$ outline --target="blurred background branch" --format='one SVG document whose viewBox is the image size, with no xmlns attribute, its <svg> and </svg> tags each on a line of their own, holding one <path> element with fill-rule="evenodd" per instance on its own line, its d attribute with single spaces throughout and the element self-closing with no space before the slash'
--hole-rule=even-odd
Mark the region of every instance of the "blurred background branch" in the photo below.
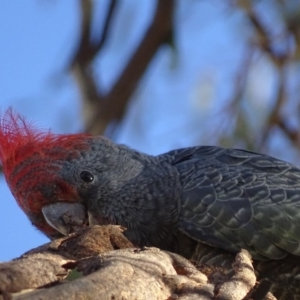
<svg viewBox="0 0 300 300">
<path fill-rule="evenodd" d="M 189 0 L 189 7 L 183 8 L 183 2 L 173 0 L 149 1 L 144 11 L 142 5 L 128 16 L 124 14 L 125 3 L 115 0 L 107 0 L 100 2 L 92 0 L 78 0 L 78 34 L 75 45 L 66 62 L 67 70 L 72 74 L 79 92 L 81 103 L 80 109 L 83 122 L 83 131 L 93 134 L 104 134 L 116 140 L 116 132 L 124 125 L 124 121 L 131 117 L 131 123 L 141 123 L 150 118 L 151 111 L 162 111 L 160 119 L 153 117 L 158 123 L 169 120 L 169 129 L 156 133 L 156 143 L 163 135 L 172 136 L 173 131 L 180 147 L 192 144 L 216 144 L 227 147 L 239 147 L 281 156 L 279 145 L 274 152 L 274 139 L 285 141 L 300 161 L 299 149 L 300 145 L 300 78 L 299 74 L 300 46 L 300 5 L 297 0 L 281 0 L 269 1 L 240 0 L 214 1 L 220 18 L 238 24 L 239 28 L 229 27 L 241 40 L 232 42 L 231 48 L 244 47 L 238 52 L 239 58 L 235 58 L 235 66 L 218 66 L 218 54 L 226 56 L 221 48 L 212 55 L 212 63 L 205 68 L 205 62 L 197 57 L 196 40 L 193 47 L 186 51 L 186 45 L 204 34 L 208 29 L 189 20 L 196 16 L 199 21 L 202 12 L 209 11 L 208 6 L 213 4 L 205 0 L 199 2 L 197 9 L 193 9 L 193 2 Z M 134 27 L 140 15 L 147 15 L 148 19 L 140 33 L 139 38 L 122 64 L 112 66 L 115 75 L 110 85 L 104 84 L 108 73 L 100 69 L 99 65 L 107 60 L 107 53 L 113 49 L 110 44 L 116 33 L 124 37 L 123 44 L 131 33 L 120 27 L 132 22 Z M 170 64 L 154 67 L 165 75 L 156 78 L 156 84 L 165 81 L 166 85 L 160 84 L 160 93 L 164 88 L 169 89 L 169 96 L 176 88 L 176 81 L 184 86 L 191 85 L 179 98 L 179 92 L 172 101 L 170 96 L 163 97 L 161 101 L 153 102 L 151 109 L 147 110 L 146 99 L 150 93 L 141 82 L 144 77 L 149 83 L 150 66 L 164 55 Z M 231 67 L 231 73 L 225 89 L 218 77 L 224 68 Z M 194 60 L 199 66 L 193 72 L 184 70 Z M 116 58 L 122 51 L 122 42 L 118 41 L 118 52 L 115 52 Z M 201 44 L 201 51 L 208 49 L 213 46 Z M 176 148 L 176 142 L 172 143 L 164 148 Z M 189 142 L 180 142 L 190 134 Z M 184 81 L 189 77 L 194 78 L 189 81 Z M 135 108 L 135 117 L 131 114 Z M 141 126 L 135 126 L 135 132 Z M 140 136 L 146 133 L 141 131 Z"/>
<path fill-rule="evenodd" d="M 282 29 L 274 29 L 272 23 L 267 20 L 265 7 L 252 0 L 239 0 L 233 5 L 228 1 L 228 7 L 233 11 L 241 11 L 244 15 L 243 23 L 247 25 L 247 30 L 251 32 L 248 45 L 243 58 L 232 82 L 232 92 L 227 101 L 220 108 L 216 116 L 219 121 L 219 125 L 210 127 L 212 132 L 215 132 L 212 142 L 228 147 L 236 145 L 258 151 L 268 151 L 268 140 L 275 128 L 280 129 L 295 147 L 299 148 L 299 139 L 298 128 L 293 128 L 286 119 L 286 115 L 282 113 L 288 101 L 287 82 L 291 67 L 299 62 L 299 26 L 300 12 L 299 5 L 291 8 L 292 4 L 287 1 L 261 1 L 266 5 L 272 6 Z M 83 103 L 83 115 L 86 132 L 94 134 L 104 134 L 112 136 L 120 121 L 124 116 L 129 102 L 148 66 L 159 48 L 167 43 L 170 37 L 174 35 L 173 16 L 179 4 L 171 0 L 158 1 L 151 21 L 143 36 L 113 84 L 109 90 L 105 92 L 101 89 L 101 84 L 95 78 L 93 71 L 93 63 L 103 48 L 114 24 L 114 20 L 117 16 L 118 2 L 113 0 L 108 0 L 106 16 L 103 23 L 102 32 L 95 41 L 91 35 L 93 19 L 94 1 L 90 0 L 86 1 L 81 0 L 81 34 L 78 45 L 74 52 L 70 61 L 70 67 L 80 89 Z M 266 114 L 261 130 L 254 132 L 252 121 L 247 117 L 248 112 L 245 103 L 252 100 L 248 98 L 247 91 L 249 84 L 249 73 L 258 57 L 264 57 L 271 65 L 277 78 L 276 91 L 273 96 L 274 103 Z M 106 131 L 110 123 L 111 131 Z M 202 28 L 198 28 L 200 33 Z"/>
<path fill-rule="evenodd" d="M 157 6 L 153 18 L 140 43 L 129 59 L 125 67 L 110 90 L 105 94 L 97 87 L 93 77 L 90 65 L 98 52 L 100 51 L 104 44 L 111 25 L 113 13 L 116 8 L 116 1 L 111 0 L 109 6 L 106 19 L 103 28 L 103 32 L 100 40 L 96 43 L 93 42 L 90 35 L 91 31 L 93 0 L 85 1 L 81 0 L 82 20 L 82 30 L 80 42 L 71 63 L 72 69 L 81 91 L 84 105 L 84 119 L 86 126 L 86 132 L 94 134 L 103 134 L 106 128 L 111 121 L 119 121 L 124 115 L 127 103 L 138 85 L 139 81 L 156 52 L 161 45 L 166 43 L 172 31 L 172 20 L 174 0 L 163 0 L 157 1 Z"/>
</svg>

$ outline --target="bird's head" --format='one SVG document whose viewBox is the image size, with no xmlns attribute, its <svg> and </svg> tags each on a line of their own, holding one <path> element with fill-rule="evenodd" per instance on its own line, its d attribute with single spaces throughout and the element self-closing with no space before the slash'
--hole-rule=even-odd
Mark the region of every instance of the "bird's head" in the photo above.
<svg viewBox="0 0 300 300">
<path fill-rule="evenodd" d="M 72 217 L 71 222 L 86 223 L 86 202 L 98 197 L 102 190 L 116 189 L 122 180 L 126 180 L 126 174 L 133 176 L 139 172 L 141 167 L 138 163 L 131 164 L 129 156 L 120 154 L 122 148 L 105 138 L 82 134 L 57 135 L 50 132 L 42 132 L 18 114 L 9 109 L 2 115 L 0 123 L 0 157 L 4 175 L 12 193 L 21 208 L 36 227 L 52 239 L 68 232 L 69 228 L 60 217 Z"/>
</svg>

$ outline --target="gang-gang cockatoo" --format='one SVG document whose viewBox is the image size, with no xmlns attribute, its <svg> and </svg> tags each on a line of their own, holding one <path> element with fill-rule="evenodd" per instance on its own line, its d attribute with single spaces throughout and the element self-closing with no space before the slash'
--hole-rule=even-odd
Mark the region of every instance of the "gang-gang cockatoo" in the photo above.
<svg viewBox="0 0 300 300">
<path fill-rule="evenodd" d="M 155 246 L 165 250 L 177 251 L 182 239 L 199 242 L 234 252 L 244 248 L 250 252 L 255 260 L 281 259 L 289 255 L 300 256 L 300 169 L 291 164 L 269 156 L 243 150 L 221 148 L 214 146 L 203 146 L 180 149 L 156 156 L 144 154 L 123 145 L 119 145 L 101 136 L 93 136 L 86 134 L 72 134 L 60 135 L 50 132 L 41 132 L 21 116 L 10 109 L 1 116 L 0 131 L 0 157 L 5 177 L 11 191 L 21 208 L 36 227 L 50 238 L 55 238 L 68 233 L 70 228 L 57 212 L 60 206 L 67 207 L 77 224 L 118 224 L 126 228 L 125 234 L 132 243 L 139 246 Z"/>
</svg>

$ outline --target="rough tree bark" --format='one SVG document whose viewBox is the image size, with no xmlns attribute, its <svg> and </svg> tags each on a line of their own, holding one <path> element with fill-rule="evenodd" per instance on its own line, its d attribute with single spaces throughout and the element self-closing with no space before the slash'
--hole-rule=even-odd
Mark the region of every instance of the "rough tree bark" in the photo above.
<svg viewBox="0 0 300 300">
<path fill-rule="evenodd" d="M 89 227 L 67 237 L 56 240 L 28 252 L 13 261 L 0 264 L 0 299 L 28 300 L 43 299 L 152 299 L 186 300 L 199 299 L 252 299 L 247 297 L 256 284 L 256 279 L 250 256 L 247 251 L 242 251 L 236 255 L 232 272 L 227 274 L 224 268 L 193 264 L 179 255 L 163 251 L 156 248 L 136 248 L 124 237 L 121 226 L 108 226 Z M 263 299 L 274 299 L 270 293 Z"/>
</svg>

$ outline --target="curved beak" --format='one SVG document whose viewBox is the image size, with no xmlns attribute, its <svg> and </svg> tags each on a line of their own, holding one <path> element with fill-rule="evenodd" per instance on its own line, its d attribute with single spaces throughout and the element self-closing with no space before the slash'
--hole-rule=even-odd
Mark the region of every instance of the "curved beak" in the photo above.
<svg viewBox="0 0 300 300">
<path fill-rule="evenodd" d="M 82 228 L 87 226 L 88 222 L 86 209 L 83 205 L 78 203 L 57 202 L 52 204 L 47 205 L 42 208 L 42 212 L 48 224 L 55 229 L 64 235 L 68 235 L 70 233 L 75 232 Z"/>
</svg>

